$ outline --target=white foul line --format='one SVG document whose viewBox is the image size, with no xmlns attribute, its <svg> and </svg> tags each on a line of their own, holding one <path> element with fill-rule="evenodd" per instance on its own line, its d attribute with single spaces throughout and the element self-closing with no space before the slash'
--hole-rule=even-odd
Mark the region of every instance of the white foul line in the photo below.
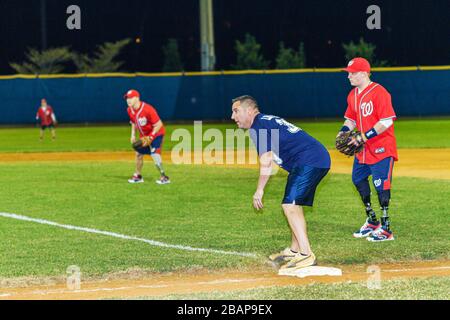
<svg viewBox="0 0 450 320">
<path fill-rule="evenodd" d="M 212 249 L 202 248 L 197 248 L 188 246 L 178 245 L 169 244 L 157 241 L 120 234 L 112 232 L 104 231 L 95 229 L 62 224 L 42 219 L 38 219 L 16 214 L 4 213 L 0 212 L 0 216 L 2 217 L 25 221 L 48 225 L 71 230 L 75 230 L 90 233 L 104 235 L 121 239 L 138 241 L 146 243 L 155 246 L 176 249 L 190 251 L 196 251 L 214 253 L 220 254 L 241 256 L 246 257 L 257 258 L 257 255 L 253 253 L 247 253 L 228 251 Z"/>
</svg>

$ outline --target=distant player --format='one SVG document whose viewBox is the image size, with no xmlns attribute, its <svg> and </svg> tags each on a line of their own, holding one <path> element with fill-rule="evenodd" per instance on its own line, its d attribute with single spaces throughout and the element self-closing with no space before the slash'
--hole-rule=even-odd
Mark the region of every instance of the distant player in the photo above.
<svg viewBox="0 0 450 320">
<path fill-rule="evenodd" d="M 377 242 L 394 240 L 394 236 L 390 228 L 388 212 L 391 195 L 391 184 L 394 161 L 398 160 L 396 141 L 393 122 L 396 118 L 389 92 L 379 84 L 370 80 L 370 64 L 365 58 L 353 58 L 344 70 L 348 72 L 348 79 L 355 88 L 350 91 L 347 100 L 348 105 L 345 115 L 346 121 L 337 136 L 357 128 L 361 133 L 361 137 L 364 144 L 363 150 L 356 154 L 353 165 L 352 180 L 361 197 L 365 207 L 367 218 L 363 226 L 352 235 L 357 238 L 367 237 L 369 241 Z M 383 215 L 380 223 L 377 219 L 376 214 L 371 205 L 371 192 L 368 179 L 372 175 L 372 181 L 377 192 Z M 352 143 L 357 144 L 357 139 L 352 138 Z"/>
<path fill-rule="evenodd" d="M 36 121 L 40 121 L 40 141 L 42 141 L 44 137 L 44 129 L 49 128 L 51 132 L 52 137 L 52 141 L 56 139 L 55 125 L 57 125 L 57 121 L 53 109 L 49 104 L 48 106 L 46 99 L 42 99 L 41 101 L 41 105 L 38 110 L 36 114 Z"/>
<path fill-rule="evenodd" d="M 330 156 L 325 147 L 318 141 L 299 128 L 281 118 L 260 113 L 258 103 L 252 96 L 242 96 L 232 100 L 232 118 L 241 129 L 250 129 L 250 136 L 256 147 L 260 158 L 260 175 L 256 191 L 253 197 L 253 207 L 258 210 L 263 208 L 263 200 L 264 189 L 270 177 L 273 161 L 289 173 L 282 203 L 282 208 L 290 226 L 292 238 L 291 246 L 278 253 L 271 255 L 268 259 L 281 265 L 281 269 L 288 269 L 293 270 L 314 265 L 316 264 L 316 258 L 311 249 L 307 234 L 306 223 L 302 206 L 312 206 L 317 186 L 329 171 L 330 165 Z"/>
<path fill-rule="evenodd" d="M 144 162 L 144 155 L 149 155 L 152 157 L 160 175 L 160 179 L 155 182 L 159 184 L 166 184 L 170 183 L 170 179 L 164 172 L 162 163 L 161 152 L 165 130 L 162 122 L 156 110 L 151 105 L 141 101 L 139 92 L 135 90 L 129 90 L 124 97 L 126 100 L 128 107 L 127 111 L 130 119 L 131 127 L 131 135 L 130 142 L 132 143 L 136 142 L 136 130 L 138 130 L 140 139 L 145 139 L 149 145 L 145 147 L 141 148 L 136 151 L 136 170 L 132 178 L 127 181 L 130 183 L 140 183 L 144 182 L 142 175 L 142 170 Z"/>
</svg>

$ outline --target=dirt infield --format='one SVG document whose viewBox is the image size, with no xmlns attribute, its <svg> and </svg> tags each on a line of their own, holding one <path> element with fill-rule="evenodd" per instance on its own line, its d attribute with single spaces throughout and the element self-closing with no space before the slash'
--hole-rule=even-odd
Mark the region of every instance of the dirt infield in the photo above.
<svg viewBox="0 0 450 320">
<path fill-rule="evenodd" d="M 400 161 L 395 164 L 394 171 L 394 176 L 402 176 L 437 179 L 450 179 L 450 149 L 399 149 L 399 155 Z M 133 161 L 135 155 L 131 152 L 65 152 L 61 153 L 0 153 L 0 162 L 25 162 L 48 161 Z M 350 174 L 352 166 L 352 158 L 348 158 L 340 154 L 334 150 L 330 150 L 332 161 L 332 165 L 331 172 Z M 163 157 L 164 161 L 171 162 L 172 158 L 170 152 L 164 152 Z M 240 164 L 227 166 L 252 167 L 256 167 L 258 165 Z M 217 159 L 225 159 L 224 155 L 220 153 L 213 156 Z M 209 157 L 203 155 L 204 161 L 213 160 Z M 252 157 L 247 154 L 241 158 Z M 240 154 L 236 154 L 236 158 L 239 158 Z M 194 159 L 195 155 L 191 155 L 191 159 Z"/>
<path fill-rule="evenodd" d="M 290 285 L 306 285 L 314 283 L 331 283 L 362 282 L 368 280 L 367 266 L 360 265 L 356 266 L 342 266 L 343 276 L 339 277 L 331 277 L 327 276 L 300 278 L 284 276 L 278 276 L 275 271 L 267 267 L 256 271 L 240 271 L 178 273 L 158 274 L 154 275 L 142 274 L 132 277 L 126 274 L 99 280 L 83 280 L 80 290 L 69 290 L 63 280 L 49 282 L 44 279 L 38 279 L 37 283 L 50 283 L 45 285 L 29 285 L 17 284 L 1 285 L 0 292 L 0 299 L 90 299 L 113 298 L 131 298 L 143 296 L 156 297 L 172 294 L 186 294 L 217 291 L 227 291 Z M 450 179 L 450 149 L 401 149 L 399 153 L 400 161 L 395 165 L 394 176 L 401 176 L 438 179 Z M 8 153 L 0 154 L 0 162 L 4 162 L 79 161 L 134 161 L 134 154 L 130 152 L 67 152 L 65 153 L 24 153 L 20 154 Z M 412 262 L 380 265 L 382 280 L 401 278 L 414 278 L 438 276 L 450 276 L 450 261 L 430 261 L 428 262 Z M 331 172 L 351 174 L 352 159 L 344 157 L 331 149 L 332 163 Z M 164 161 L 170 162 L 172 158 L 168 152 L 163 154 Z M 239 167 L 257 167 L 257 165 L 240 164 Z M 214 155 L 219 158 L 224 155 Z"/>
<path fill-rule="evenodd" d="M 10 300 L 41 299 L 51 300 L 55 299 L 62 300 L 67 299 L 71 300 L 121 298 L 154 297 L 177 294 L 192 294 L 206 292 L 221 292 L 278 286 L 301 285 L 307 285 L 317 283 L 335 283 L 366 282 L 371 274 L 367 272 L 367 266 L 342 266 L 343 275 L 338 277 L 333 276 L 322 276 L 302 278 L 287 276 L 279 276 L 272 270 L 248 272 L 236 272 L 182 273 L 159 274 L 151 277 L 144 277 L 137 279 L 124 278 L 111 280 L 107 279 L 94 281 L 82 281 L 80 289 L 76 290 L 69 290 L 65 283 L 17 288 L 12 287 L 0 289 L 0 299 Z M 377 265 L 380 269 L 380 276 L 382 281 L 386 280 L 412 278 L 421 278 L 443 276 L 450 276 L 450 261 L 434 261 L 430 262 L 414 262 Z"/>
</svg>

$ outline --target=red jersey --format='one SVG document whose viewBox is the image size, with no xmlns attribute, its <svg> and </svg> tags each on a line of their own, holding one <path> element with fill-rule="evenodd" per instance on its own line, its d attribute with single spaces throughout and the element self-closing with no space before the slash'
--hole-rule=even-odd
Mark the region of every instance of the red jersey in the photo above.
<svg viewBox="0 0 450 320">
<path fill-rule="evenodd" d="M 148 136 L 152 133 L 153 129 L 153 125 L 160 121 L 160 118 L 156 111 L 154 107 L 144 102 L 141 102 L 141 106 L 136 110 L 130 107 L 128 107 L 127 111 L 130 118 L 130 122 L 136 125 L 137 130 L 138 129 L 140 137 Z M 160 130 L 155 134 L 155 137 L 160 136 L 165 134 L 165 129 L 163 125 Z"/>
<path fill-rule="evenodd" d="M 364 133 L 373 128 L 375 124 L 381 120 L 396 119 L 396 115 L 391 102 L 391 96 L 387 90 L 379 84 L 372 83 L 360 93 L 355 87 L 349 94 L 347 100 L 348 106 L 345 114 L 345 118 L 354 122 L 359 130 Z M 393 157 L 396 162 L 398 158 L 394 128 L 392 124 L 386 131 L 368 140 L 367 141 L 362 152 L 355 155 L 361 164 L 374 164 L 388 157 Z"/>
<path fill-rule="evenodd" d="M 53 110 L 51 106 L 47 105 L 46 107 L 40 107 L 37 112 L 36 117 L 36 119 L 40 119 L 41 123 L 41 126 L 47 126 L 53 124 L 53 119 L 54 115 L 53 114 Z"/>
</svg>

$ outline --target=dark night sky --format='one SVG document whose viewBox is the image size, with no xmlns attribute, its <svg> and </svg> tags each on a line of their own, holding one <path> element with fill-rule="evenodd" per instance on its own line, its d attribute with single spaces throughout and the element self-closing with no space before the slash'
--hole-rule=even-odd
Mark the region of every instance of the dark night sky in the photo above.
<svg viewBox="0 0 450 320">
<path fill-rule="evenodd" d="M 297 49 L 300 41 L 305 43 L 308 67 L 338 67 L 346 64 L 341 42 L 356 41 L 362 36 L 368 41 L 377 45 L 376 53 L 378 59 L 387 59 L 395 65 L 450 65 L 450 24 L 448 17 L 450 10 L 450 0 L 409 1 L 403 0 L 366 1 L 362 0 L 323 0 L 319 1 L 285 0 L 214 0 L 215 37 L 217 60 L 217 69 L 227 69 L 235 62 L 234 41 L 243 38 L 246 32 L 253 34 L 262 45 L 265 57 L 274 61 L 279 41 L 284 41 L 286 45 Z M 178 39 L 185 70 L 198 70 L 200 64 L 199 43 L 198 0 L 47 0 L 48 47 L 68 45 L 81 52 L 92 52 L 98 43 L 140 36 L 143 40 L 141 44 L 131 44 L 120 58 L 127 61 L 123 69 L 127 71 L 159 72 L 162 64 L 161 47 L 169 37 Z M 14 73 L 7 63 L 11 61 L 23 61 L 24 51 L 29 47 L 41 47 L 40 0 L 0 0 L 0 74 Z M 82 31 L 69 31 L 66 27 L 66 8 L 72 4 L 80 5 L 82 12 Z M 371 31 L 366 28 L 366 8 L 372 4 L 380 5 L 382 29 Z"/>
</svg>

